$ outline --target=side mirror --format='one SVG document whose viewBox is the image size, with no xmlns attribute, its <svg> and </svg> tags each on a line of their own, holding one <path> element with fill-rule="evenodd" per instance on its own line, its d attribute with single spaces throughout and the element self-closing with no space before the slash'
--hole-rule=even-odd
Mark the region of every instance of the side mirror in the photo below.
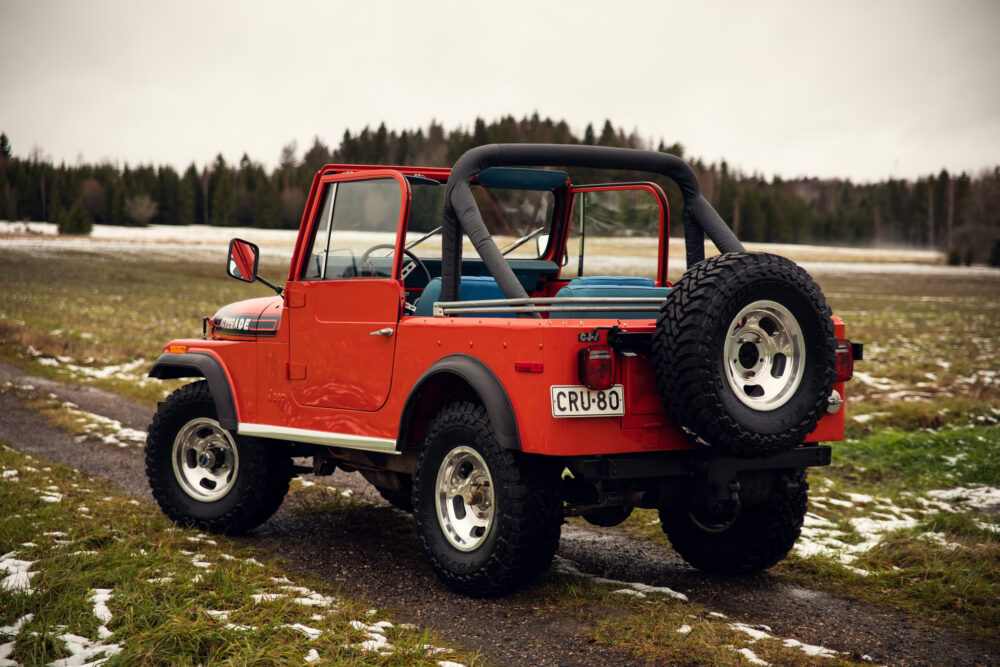
<svg viewBox="0 0 1000 667">
<path fill-rule="evenodd" d="M 259 256 L 259 249 L 257 245 L 235 237 L 230 243 L 227 270 L 227 274 L 232 277 L 245 282 L 256 282 Z"/>
</svg>

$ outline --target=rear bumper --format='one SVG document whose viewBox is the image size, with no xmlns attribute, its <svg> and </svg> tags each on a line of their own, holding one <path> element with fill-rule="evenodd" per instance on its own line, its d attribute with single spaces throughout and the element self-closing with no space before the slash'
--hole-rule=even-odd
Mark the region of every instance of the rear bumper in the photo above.
<svg viewBox="0 0 1000 667">
<path fill-rule="evenodd" d="M 706 474 L 710 477 L 725 476 L 731 478 L 743 471 L 792 469 L 830 465 L 832 447 L 825 445 L 809 445 L 799 447 L 778 456 L 754 459 L 714 456 L 703 449 L 667 452 L 652 454 L 630 454 L 584 457 L 576 460 L 569 466 L 573 474 L 589 480 L 625 480 L 700 475 Z"/>
</svg>

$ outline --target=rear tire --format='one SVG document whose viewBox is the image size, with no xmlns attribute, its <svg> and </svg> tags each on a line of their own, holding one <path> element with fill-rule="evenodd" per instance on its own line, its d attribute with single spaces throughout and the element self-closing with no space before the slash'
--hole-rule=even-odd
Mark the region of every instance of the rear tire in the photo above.
<svg viewBox="0 0 1000 667">
<path fill-rule="evenodd" d="M 706 572 L 722 574 L 752 574 L 771 567 L 786 557 L 800 535 L 807 506 L 808 484 L 805 470 L 795 470 L 775 477 L 775 497 L 744 508 L 733 518 L 710 517 L 700 513 L 671 509 L 660 509 L 661 526 L 675 550 L 691 565 Z"/>
<path fill-rule="evenodd" d="M 549 567 L 558 544 L 561 522 L 561 502 L 556 492 L 557 472 L 543 462 L 500 447 L 485 409 L 476 403 L 458 402 L 444 407 L 432 421 L 416 463 L 413 503 L 418 535 L 437 575 L 451 590 L 474 597 L 488 597 L 506 594 L 534 579 Z"/>
<path fill-rule="evenodd" d="M 181 387 L 159 404 L 148 431 L 146 453 L 146 472 L 154 497 L 166 515 L 182 526 L 193 526 L 216 533 L 239 534 L 249 531 L 266 521 L 279 507 L 288 490 L 293 471 L 290 458 L 279 453 L 265 440 L 235 435 L 222 428 L 218 422 L 214 403 L 207 382 L 199 381 Z"/>
</svg>

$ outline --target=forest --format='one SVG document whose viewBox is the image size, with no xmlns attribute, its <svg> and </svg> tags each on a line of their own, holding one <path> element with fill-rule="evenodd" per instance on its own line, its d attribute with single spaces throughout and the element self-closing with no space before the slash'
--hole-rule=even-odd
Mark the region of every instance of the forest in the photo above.
<svg viewBox="0 0 1000 667">
<path fill-rule="evenodd" d="M 941 172 L 910 180 L 889 179 L 874 184 L 835 179 L 770 179 L 732 169 L 724 162 L 708 164 L 686 153 L 681 143 L 654 145 L 635 131 L 627 134 L 607 120 L 598 132 L 590 123 L 580 138 L 565 123 L 533 115 L 519 120 L 509 115 L 489 123 L 478 117 L 470 128 L 446 129 L 436 122 L 415 130 L 388 130 L 384 124 L 353 134 L 347 129 L 337 147 L 326 146 L 318 137 L 300 157 L 294 141 L 282 149 L 278 166 L 270 171 L 244 153 L 238 164 L 228 164 L 222 155 L 200 168 L 193 162 L 180 173 L 171 165 L 54 164 L 36 147 L 25 157 L 15 156 L 9 136 L 0 134 L 0 219 L 57 222 L 61 233 L 88 233 L 94 223 L 141 226 L 151 224 L 297 228 L 313 174 L 326 163 L 450 166 L 467 148 L 490 143 L 523 142 L 584 144 L 656 150 L 682 156 L 696 171 L 705 195 L 743 241 L 885 247 L 905 246 L 945 251 L 951 263 L 987 262 L 1000 266 L 1000 165 L 974 174 Z M 591 169 L 568 169 L 574 183 L 596 183 L 611 180 L 654 180 L 666 191 L 674 220 L 680 220 L 682 205 L 679 191 L 669 180 L 644 174 L 613 174 Z M 675 223 L 671 233 L 680 234 L 683 226 Z"/>
</svg>

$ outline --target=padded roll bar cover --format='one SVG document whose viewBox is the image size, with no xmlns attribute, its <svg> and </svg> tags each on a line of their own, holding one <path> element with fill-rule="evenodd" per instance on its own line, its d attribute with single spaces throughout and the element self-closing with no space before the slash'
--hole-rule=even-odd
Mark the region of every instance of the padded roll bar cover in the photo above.
<svg viewBox="0 0 1000 667">
<path fill-rule="evenodd" d="M 223 428 L 235 432 L 239 426 L 232 392 L 225 372 L 218 361 L 209 354 L 194 352 L 181 354 L 167 353 L 161 355 L 154 364 L 148 375 L 160 379 L 169 379 L 193 377 L 202 377 L 207 380 L 215 404 L 218 422 Z"/>
<path fill-rule="evenodd" d="M 743 252 L 744 248 L 735 235 L 701 193 L 700 185 L 694 172 L 684 161 L 671 154 L 631 149 L 583 145 L 521 144 L 492 144 L 471 149 L 462 155 L 453 167 L 446 187 L 442 236 L 442 301 L 460 301 L 461 242 L 459 236 L 460 226 L 468 237 L 507 298 L 525 298 L 527 294 L 510 269 L 486 228 L 469 187 L 470 180 L 482 170 L 495 166 L 569 166 L 632 170 L 663 174 L 673 180 L 681 190 L 684 203 L 684 224 L 688 268 L 704 259 L 703 239 L 706 233 L 721 253 Z"/>
<path fill-rule="evenodd" d="M 503 386 L 493 371 L 481 361 L 469 355 L 463 354 L 451 354 L 438 360 L 427 369 L 414 385 L 407 399 L 401 414 L 397 440 L 397 447 L 405 446 L 412 428 L 423 393 L 434 378 L 443 374 L 455 376 L 473 389 L 489 415 L 498 443 L 506 449 L 520 450 L 521 446 L 518 428 L 512 404 Z"/>
</svg>

